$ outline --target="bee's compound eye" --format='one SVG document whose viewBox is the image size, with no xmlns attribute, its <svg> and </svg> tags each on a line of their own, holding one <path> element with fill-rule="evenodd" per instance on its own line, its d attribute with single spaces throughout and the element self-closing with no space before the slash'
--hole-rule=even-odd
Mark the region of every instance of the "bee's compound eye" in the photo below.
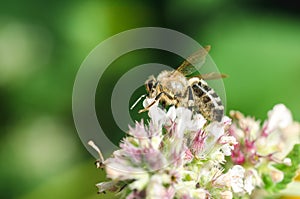
<svg viewBox="0 0 300 199">
<path fill-rule="evenodd" d="M 151 80 L 147 82 L 146 86 L 148 91 L 151 91 L 153 87 L 153 80 Z"/>
</svg>

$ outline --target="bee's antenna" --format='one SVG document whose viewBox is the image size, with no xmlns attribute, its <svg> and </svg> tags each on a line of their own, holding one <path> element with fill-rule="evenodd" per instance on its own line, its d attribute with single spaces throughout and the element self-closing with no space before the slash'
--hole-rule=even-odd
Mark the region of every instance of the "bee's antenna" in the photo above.
<svg viewBox="0 0 300 199">
<path fill-rule="evenodd" d="M 96 147 L 96 144 L 92 141 L 91 140 L 88 142 L 88 146 L 89 144 L 96 152 L 97 150 L 98 155 L 99 153 L 100 162 L 104 162 L 104 158 L 102 154 L 100 149 L 99 149 L 97 145 Z"/>
<path fill-rule="evenodd" d="M 140 96 L 136 102 L 130 107 L 130 110 L 132 110 L 142 98 L 143 98 L 147 95 L 143 94 L 145 95 Z"/>
</svg>

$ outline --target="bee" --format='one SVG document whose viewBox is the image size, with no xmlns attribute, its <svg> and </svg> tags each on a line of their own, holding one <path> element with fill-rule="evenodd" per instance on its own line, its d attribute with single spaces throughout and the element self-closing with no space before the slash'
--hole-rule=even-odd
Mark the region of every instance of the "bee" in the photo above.
<svg viewBox="0 0 300 199">
<path fill-rule="evenodd" d="M 162 71 L 156 78 L 151 75 L 145 83 L 148 98 L 154 98 L 154 101 L 143 109 L 139 111 L 139 113 L 147 111 L 153 105 L 158 101 L 164 106 L 170 105 L 174 105 L 177 107 L 185 107 L 202 114 L 208 121 L 221 121 L 224 113 L 224 107 L 220 98 L 216 92 L 210 87 L 204 79 L 211 79 L 222 78 L 227 75 L 212 73 L 202 75 L 192 76 L 191 75 L 196 72 L 196 68 L 192 64 L 198 63 L 199 64 L 203 64 L 210 49 L 210 46 L 206 46 L 205 48 L 201 49 L 190 56 L 174 71 Z M 147 95 L 143 95 L 139 100 Z M 131 109 L 136 105 L 136 102 Z"/>
</svg>

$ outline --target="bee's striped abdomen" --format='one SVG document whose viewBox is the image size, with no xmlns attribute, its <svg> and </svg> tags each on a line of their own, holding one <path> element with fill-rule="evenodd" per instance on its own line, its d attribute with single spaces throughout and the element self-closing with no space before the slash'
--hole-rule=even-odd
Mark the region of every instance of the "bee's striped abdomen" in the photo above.
<svg viewBox="0 0 300 199">
<path fill-rule="evenodd" d="M 197 81 L 193 82 L 192 87 L 194 93 L 195 99 L 194 99 L 198 107 L 195 107 L 197 111 L 199 111 L 203 116 L 209 120 L 214 121 L 218 121 L 219 123 L 222 119 L 224 112 L 224 107 L 220 98 L 213 89 L 209 87 L 205 81 L 201 79 Z"/>
</svg>

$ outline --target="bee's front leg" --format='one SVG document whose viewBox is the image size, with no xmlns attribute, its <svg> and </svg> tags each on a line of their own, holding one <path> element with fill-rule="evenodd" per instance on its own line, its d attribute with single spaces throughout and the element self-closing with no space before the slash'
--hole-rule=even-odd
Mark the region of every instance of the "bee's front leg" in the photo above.
<svg viewBox="0 0 300 199">
<path fill-rule="evenodd" d="M 148 105 L 148 106 L 138 112 L 141 113 L 149 110 L 149 108 L 153 106 L 157 101 L 161 101 L 160 100 L 164 94 L 168 99 L 172 100 L 176 100 L 176 99 L 175 95 L 174 97 L 169 94 L 165 92 L 160 92 L 155 98 L 153 102 Z"/>
</svg>

